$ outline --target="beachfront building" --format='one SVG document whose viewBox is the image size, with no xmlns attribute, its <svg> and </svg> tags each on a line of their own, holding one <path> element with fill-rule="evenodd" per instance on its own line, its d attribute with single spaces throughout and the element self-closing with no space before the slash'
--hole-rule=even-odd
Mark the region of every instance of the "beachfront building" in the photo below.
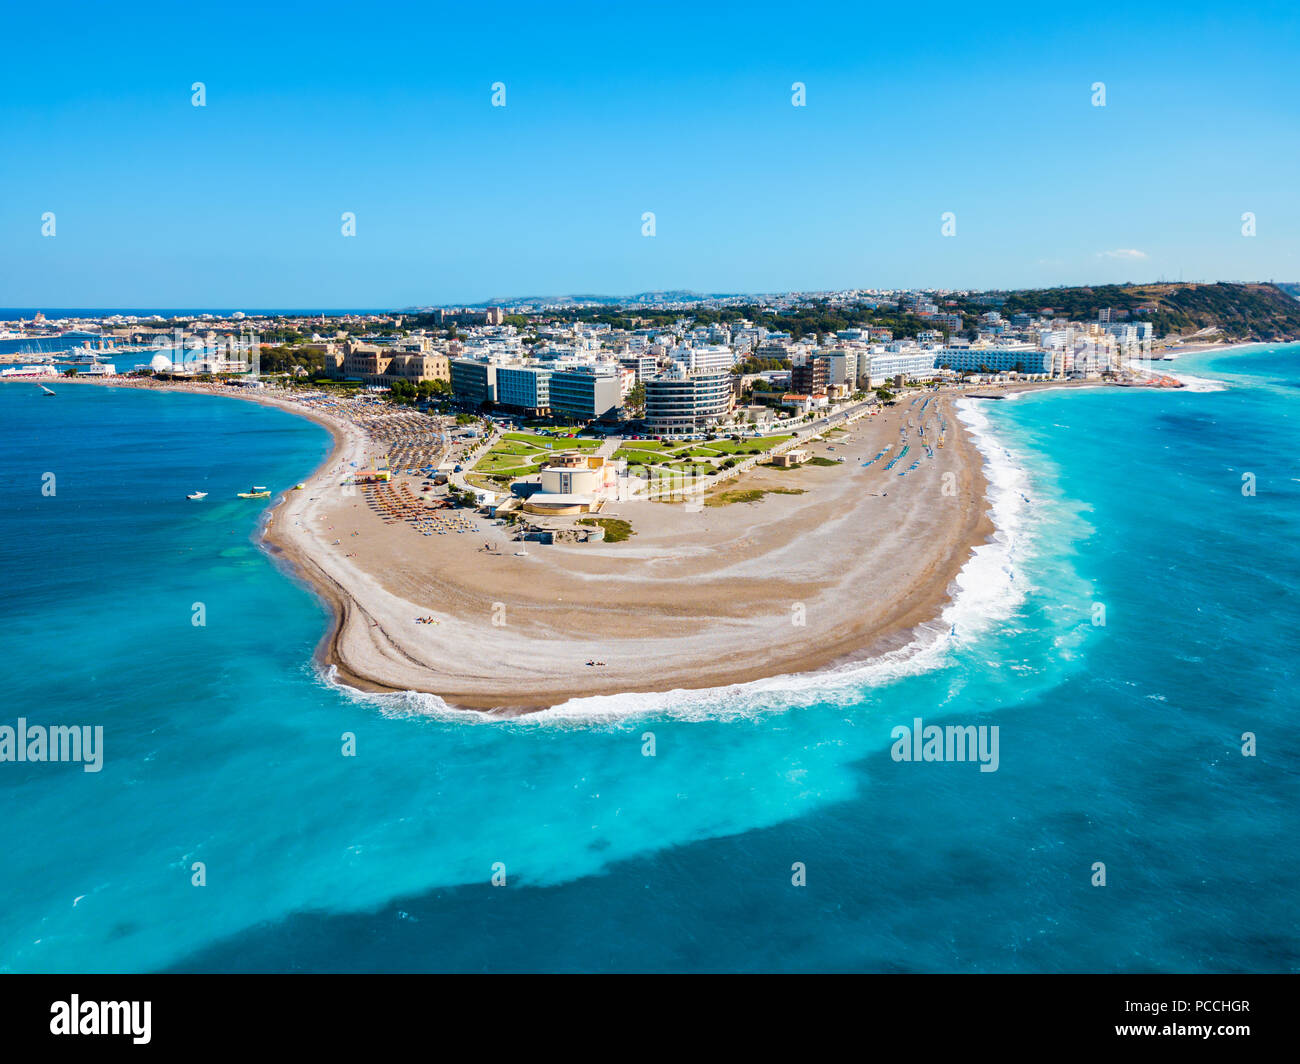
<svg viewBox="0 0 1300 1064">
<path fill-rule="evenodd" d="M 437 381 L 450 382 L 449 360 L 446 356 L 435 354 L 405 354 L 385 353 L 391 356 L 379 374 L 364 381 L 368 384 L 390 385 L 396 381 L 403 380 L 416 384 L 426 381 Z"/>
<path fill-rule="evenodd" d="M 400 379 L 414 383 L 424 381 L 450 381 L 449 361 L 445 356 L 432 353 L 406 351 L 372 345 L 348 342 L 340 355 L 329 351 L 323 353 L 325 369 L 329 376 L 338 379 L 357 380 L 371 386 L 388 386 Z"/>
<path fill-rule="evenodd" d="M 841 396 L 850 396 L 859 389 L 859 351 L 853 348 L 843 347 L 826 349 L 818 352 L 815 357 L 826 364 L 826 391 Z"/>
<path fill-rule="evenodd" d="M 619 472 L 626 464 L 621 460 L 616 462 L 603 457 L 579 452 L 567 452 L 545 461 L 540 473 L 540 490 L 529 496 L 523 507 L 526 512 L 559 516 L 588 513 L 598 508 L 602 500 L 617 497 Z"/>
<path fill-rule="evenodd" d="M 554 371 L 550 377 L 549 390 L 551 411 L 554 416 L 582 421 L 589 421 L 614 418 L 621 403 L 620 377 L 612 369 L 595 365 L 572 367 Z"/>
<path fill-rule="evenodd" d="M 491 363 L 467 358 L 451 358 L 450 363 L 450 377 L 454 400 L 475 409 L 486 403 L 496 403 L 497 397 L 496 366 Z"/>
<path fill-rule="evenodd" d="M 1051 352 L 1027 345 L 1007 345 L 992 347 L 947 347 L 939 349 L 933 356 L 932 366 L 950 369 L 958 373 L 969 372 L 984 372 L 999 373 L 1012 371 L 1027 374 L 1046 374 L 1052 371 Z"/>
<path fill-rule="evenodd" d="M 717 371 L 690 373 L 680 367 L 645 382 L 646 391 L 644 424 L 651 432 L 668 434 L 683 433 L 692 434 L 714 426 L 730 415 L 734 401 L 730 373 Z"/>
<path fill-rule="evenodd" d="M 544 416 L 550 413 L 550 383 L 553 373 L 552 368 L 518 365 L 498 365 L 495 370 L 496 386 L 496 403 L 513 411 L 532 416 Z"/>
<path fill-rule="evenodd" d="M 829 364 L 826 358 L 810 354 L 793 365 L 791 381 L 792 390 L 797 393 L 806 394 L 823 394 L 827 392 L 829 377 Z"/>
<path fill-rule="evenodd" d="M 887 345 L 885 352 L 872 352 L 866 374 L 870 387 L 878 387 L 897 378 L 916 380 L 930 380 L 940 375 L 936 369 L 934 352 L 917 349 L 905 349 L 900 345 Z"/>
<path fill-rule="evenodd" d="M 810 395 L 802 393 L 789 392 L 782 395 L 780 401 L 780 406 L 791 410 L 797 415 L 802 415 L 826 408 L 829 404 L 829 397 L 823 393 Z"/>
</svg>

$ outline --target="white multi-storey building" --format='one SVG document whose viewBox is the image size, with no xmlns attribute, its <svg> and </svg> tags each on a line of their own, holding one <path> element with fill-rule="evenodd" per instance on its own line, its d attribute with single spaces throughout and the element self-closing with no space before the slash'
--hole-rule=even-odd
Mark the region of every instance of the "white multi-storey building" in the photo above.
<svg viewBox="0 0 1300 1064">
<path fill-rule="evenodd" d="M 727 371 L 736 363 L 735 354 L 730 347 L 719 345 L 708 345 L 710 346 L 679 347 L 674 350 L 672 357 L 674 361 L 682 365 L 688 373 Z"/>
<path fill-rule="evenodd" d="M 1052 372 L 1051 352 L 1027 345 L 951 347 L 940 348 L 933 356 L 933 365 L 939 368 L 948 368 L 958 372 L 1018 372 L 1028 374 L 1046 374 Z"/>
</svg>

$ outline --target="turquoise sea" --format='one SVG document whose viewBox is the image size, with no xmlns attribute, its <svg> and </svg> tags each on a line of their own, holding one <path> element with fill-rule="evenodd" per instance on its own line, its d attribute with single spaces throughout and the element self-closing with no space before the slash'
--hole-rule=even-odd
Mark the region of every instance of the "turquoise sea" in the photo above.
<svg viewBox="0 0 1300 1064">
<path fill-rule="evenodd" d="M 1296 728 L 1300 635 L 1300 345 L 1185 357 L 1176 370 L 1228 385 L 1218 390 L 1056 392 L 970 406 L 991 466 L 1000 536 L 966 570 L 956 604 L 912 650 L 836 676 L 779 680 L 725 691 L 593 699 L 509 723 L 449 712 L 428 696 L 359 697 L 331 685 L 310 663 L 326 612 L 255 545 L 258 505 L 231 497 L 250 483 L 289 486 L 314 469 L 329 448 L 323 429 L 279 411 L 224 399 L 57 383 L 50 399 L 29 383 L 0 385 L 0 654 L 6 666 L 0 723 L 103 725 L 103 771 L 67 764 L 0 763 L 0 970 L 9 971 L 1147 971 L 1293 971 L 1300 967 L 1300 922 L 1293 880 L 1300 857 L 1300 738 Z M 1000 765 L 894 762 L 890 730 L 914 720 L 1000 727 Z M 344 732 L 356 735 L 356 757 L 342 757 Z M 1094 863 L 1105 863 L 1106 886 L 1093 886 Z"/>
</svg>

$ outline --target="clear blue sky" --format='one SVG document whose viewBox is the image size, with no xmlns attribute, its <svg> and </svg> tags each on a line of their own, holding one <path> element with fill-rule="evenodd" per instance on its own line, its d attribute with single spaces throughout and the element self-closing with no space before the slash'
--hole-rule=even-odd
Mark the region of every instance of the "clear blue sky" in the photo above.
<svg viewBox="0 0 1300 1064">
<path fill-rule="evenodd" d="M 362 307 L 476 301 L 496 296 L 689 288 L 704 291 L 769 291 L 864 286 L 1018 286 L 1171 278 L 1300 280 L 1300 95 L 1294 87 L 1300 24 L 1293 5 L 721 3 L 394 4 L 96 3 L 6 5 L 0 104 L 0 306 Z M 340 236 L 341 212 L 356 212 L 357 237 Z M 791 107 L 792 82 L 807 83 L 807 107 Z M 641 212 L 656 212 L 657 236 L 641 237 Z M 957 236 L 940 236 L 942 212 L 956 212 Z M 507 84 L 507 107 L 490 107 L 494 81 Z M 191 107 L 192 82 L 206 83 L 207 107 Z M 1242 212 L 1256 213 L 1258 236 L 1241 236 Z M 1090 105 L 1094 81 L 1106 82 L 1107 107 Z M 41 237 L 44 211 L 56 212 L 57 236 Z"/>
</svg>

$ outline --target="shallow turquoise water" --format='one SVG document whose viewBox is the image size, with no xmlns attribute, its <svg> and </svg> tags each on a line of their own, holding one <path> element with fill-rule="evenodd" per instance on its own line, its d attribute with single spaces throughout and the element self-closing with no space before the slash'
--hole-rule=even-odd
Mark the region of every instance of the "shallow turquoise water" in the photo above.
<svg viewBox="0 0 1300 1064">
<path fill-rule="evenodd" d="M 309 661 L 326 619 L 322 608 L 252 543 L 258 506 L 230 497 L 252 482 L 282 486 L 304 478 L 329 448 L 324 430 L 281 412 L 215 398 L 66 385 L 50 400 L 30 385 L 1 385 L 0 636 L 11 694 L 0 721 L 103 724 L 106 754 L 100 774 L 69 765 L 0 764 L 0 968 L 8 970 L 1096 970 L 1293 970 L 1300 962 L 1294 889 L 1299 741 L 1294 728 L 1299 585 L 1298 348 L 1272 348 L 1192 364 L 1233 384 L 1225 392 L 1060 392 L 978 407 L 994 463 L 1003 542 L 985 550 L 932 646 L 835 678 L 783 680 L 727 692 L 600 699 L 508 724 L 439 711 L 432 698 L 356 698 L 321 681 Z M 914 719 L 1000 726 L 1000 769 L 986 774 L 970 764 L 901 764 L 890 759 L 890 730 Z M 1242 732 L 1257 733 L 1258 757 L 1241 757 Z M 358 757 L 341 757 L 342 733 L 356 733 Z M 192 862 L 206 863 L 207 886 L 191 886 Z M 1090 885 L 1093 862 L 1106 863 L 1107 886 Z M 808 886 L 791 886 L 793 863 L 806 864 Z M 1241 495 L 1242 472 L 1257 476 L 1257 495 Z M 54 498 L 40 495 L 44 472 L 58 477 Z M 655 733 L 657 757 L 642 757 L 643 733 Z M 190 624 L 194 602 L 206 607 L 206 627 Z M 509 885 L 489 884 L 499 861 Z"/>
</svg>

